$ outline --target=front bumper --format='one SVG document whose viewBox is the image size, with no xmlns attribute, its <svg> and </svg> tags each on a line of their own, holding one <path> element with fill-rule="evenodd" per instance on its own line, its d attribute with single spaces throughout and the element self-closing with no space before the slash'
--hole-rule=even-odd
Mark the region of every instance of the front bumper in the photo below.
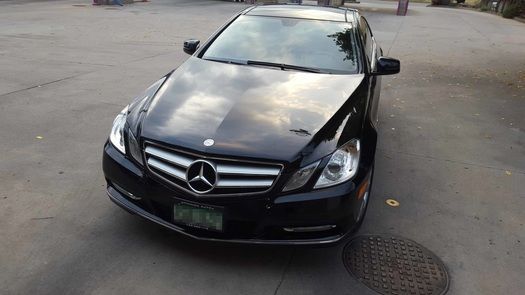
<svg viewBox="0 0 525 295">
<path fill-rule="evenodd" d="M 197 198 L 169 187 L 148 176 L 144 171 L 107 143 L 104 149 L 103 164 L 104 173 L 107 181 L 107 192 L 110 199 L 125 210 L 185 235 L 199 240 L 256 244 L 311 245 L 336 243 L 350 234 L 356 225 L 356 218 L 361 202 L 355 195 L 360 183 L 367 181 L 368 173 L 359 173 L 354 180 L 334 187 L 303 193 L 280 195 L 274 192 L 258 196 L 205 198 L 205 196 Z M 174 202 L 181 200 L 224 208 L 224 232 L 215 232 L 172 223 Z M 291 232 L 285 229 L 326 227 L 327 229 L 311 232 Z"/>
</svg>

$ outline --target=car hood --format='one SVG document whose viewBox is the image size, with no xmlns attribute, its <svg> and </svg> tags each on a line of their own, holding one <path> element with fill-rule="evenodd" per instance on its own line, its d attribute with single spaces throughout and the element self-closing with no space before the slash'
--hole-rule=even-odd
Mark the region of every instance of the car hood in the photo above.
<svg viewBox="0 0 525 295">
<path fill-rule="evenodd" d="M 142 124 L 141 136 L 145 139 L 215 155 L 225 155 L 292 162 L 296 159 L 307 146 L 333 140 L 352 111 L 347 109 L 334 120 L 335 116 L 363 80 L 364 75 L 334 75 L 280 70 L 272 68 L 227 64 L 192 57 L 169 76 L 152 101 Z M 213 139 L 215 144 L 207 148 L 202 142 L 207 139 Z"/>
</svg>

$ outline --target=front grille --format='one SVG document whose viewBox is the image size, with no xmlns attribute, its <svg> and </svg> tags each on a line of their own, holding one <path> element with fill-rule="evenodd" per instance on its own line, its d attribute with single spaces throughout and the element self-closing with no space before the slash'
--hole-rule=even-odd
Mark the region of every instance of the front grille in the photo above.
<svg viewBox="0 0 525 295">
<path fill-rule="evenodd" d="M 213 196 L 242 195 L 262 193 L 269 191 L 277 181 L 282 169 L 282 165 L 273 163 L 256 162 L 206 156 L 165 147 L 156 144 L 146 143 L 144 151 L 146 161 L 148 169 L 154 176 L 171 185 L 181 189 L 194 195 Z M 204 193 L 200 193 L 193 190 L 188 184 L 186 177 L 186 172 L 191 165 L 198 160 L 204 160 L 214 166 L 217 176 L 215 180 L 214 187 L 211 191 Z"/>
</svg>

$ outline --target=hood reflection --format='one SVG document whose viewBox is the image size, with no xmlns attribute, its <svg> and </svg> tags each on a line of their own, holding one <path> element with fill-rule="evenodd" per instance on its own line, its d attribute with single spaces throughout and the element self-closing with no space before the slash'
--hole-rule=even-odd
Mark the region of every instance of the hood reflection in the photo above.
<svg viewBox="0 0 525 295">
<path fill-rule="evenodd" d="M 143 125 L 142 136 L 175 145 L 216 154 L 235 154 L 241 156 L 260 158 L 267 158 L 287 161 L 297 155 L 330 120 L 357 87 L 363 79 L 363 75 L 330 75 L 278 70 L 259 67 L 223 64 L 192 57 L 172 74 L 152 104 Z M 214 138 L 215 145 L 207 148 L 201 143 L 208 138 Z"/>
</svg>

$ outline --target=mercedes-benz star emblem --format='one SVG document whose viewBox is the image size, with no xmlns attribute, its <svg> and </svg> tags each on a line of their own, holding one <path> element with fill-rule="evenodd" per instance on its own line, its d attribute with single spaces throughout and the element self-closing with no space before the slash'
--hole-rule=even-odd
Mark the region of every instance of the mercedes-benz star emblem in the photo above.
<svg viewBox="0 0 525 295">
<path fill-rule="evenodd" d="M 186 172 L 186 179 L 189 186 L 192 190 L 196 192 L 201 194 L 209 192 L 214 189 L 218 180 L 217 170 L 213 164 L 207 161 L 203 160 L 196 160 L 189 166 Z"/>
<path fill-rule="evenodd" d="M 204 140 L 203 144 L 208 147 L 214 145 L 214 140 L 212 139 L 207 139 L 205 140 Z"/>
</svg>

